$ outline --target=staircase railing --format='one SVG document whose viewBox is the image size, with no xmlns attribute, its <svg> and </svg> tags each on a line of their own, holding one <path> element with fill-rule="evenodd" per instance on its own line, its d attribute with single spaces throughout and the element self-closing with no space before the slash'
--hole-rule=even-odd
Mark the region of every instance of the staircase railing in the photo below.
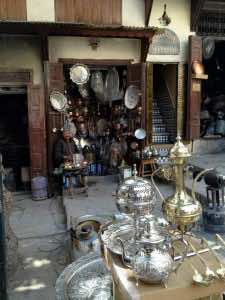
<svg viewBox="0 0 225 300">
<path fill-rule="evenodd" d="M 173 94 L 167 81 L 164 75 L 163 77 L 164 81 L 166 89 L 167 89 L 167 92 L 169 96 L 169 99 L 174 110 L 175 112 L 176 106 L 176 98 Z"/>
<path fill-rule="evenodd" d="M 159 101 L 159 106 L 161 114 L 166 125 L 168 131 L 173 142 L 174 139 L 175 141 L 176 133 L 176 100 L 174 96 L 172 96 L 172 92 L 162 71 L 161 73 L 160 80 L 158 89 L 158 93 L 157 97 Z M 167 107 L 167 111 L 165 111 L 165 104 Z M 168 111 L 168 107 L 169 109 L 169 114 Z M 164 102 L 162 105 L 162 101 Z"/>
</svg>

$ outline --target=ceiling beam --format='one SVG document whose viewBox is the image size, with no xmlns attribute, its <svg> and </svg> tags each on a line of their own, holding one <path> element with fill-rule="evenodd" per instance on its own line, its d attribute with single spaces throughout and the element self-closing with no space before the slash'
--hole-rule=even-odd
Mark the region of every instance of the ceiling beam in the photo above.
<svg viewBox="0 0 225 300">
<path fill-rule="evenodd" d="M 153 0 L 145 0 L 145 26 L 149 26 L 150 17 L 153 3 Z"/>
<path fill-rule="evenodd" d="M 196 31 L 200 15 L 202 11 L 206 0 L 191 0 L 191 31 Z"/>
<path fill-rule="evenodd" d="M 0 24 L 0 34 L 26 34 L 43 36 L 57 35 L 85 37 L 114 38 L 142 39 L 145 38 L 151 39 L 157 29 L 156 28 L 146 27 L 141 28 L 121 26 L 89 26 L 80 24 L 64 23 L 56 23 L 22 22 L 6 22 L 2 21 Z"/>
</svg>

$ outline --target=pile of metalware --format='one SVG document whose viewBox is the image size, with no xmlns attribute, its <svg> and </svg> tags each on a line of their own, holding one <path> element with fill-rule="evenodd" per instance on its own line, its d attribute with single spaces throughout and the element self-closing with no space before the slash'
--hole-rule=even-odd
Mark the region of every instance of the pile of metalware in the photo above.
<svg viewBox="0 0 225 300">
<path fill-rule="evenodd" d="M 201 217 L 202 209 L 200 202 L 196 199 L 194 189 L 192 191 L 192 195 L 187 194 L 184 184 L 184 172 L 185 166 L 190 155 L 179 136 L 176 143 L 170 151 L 169 158 L 174 166 L 175 174 L 175 183 L 176 187 L 174 195 L 164 199 L 158 188 L 156 187 L 153 176 L 151 181 L 138 177 L 135 167 L 133 176 L 124 180 L 124 182 L 118 188 L 116 201 L 118 209 L 124 217 L 120 222 L 112 222 L 102 227 L 100 235 L 102 242 L 108 250 L 115 254 L 120 255 L 125 266 L 132 269 L 136 280 L 140 280 L 152 284 L 162 284 L 167 287 L 167 282 L 171 273 L 177 271 L 184 259 L 192 256 L 197 255 L 206 268 L 204 273 L 199 272 L 196 267 L 190 264 L 194 271 L 193 278 L 193 283 L 200 285 L 207 286 L 212 283 L 215 279 L 225 279 L 225 269 L 216 251 L 225 245 L 221 236 L 217 235 L 220 246 L 210 246 L 206 240 L 195 237 L 191 230 Z M 210 251 L 220 264 L 220 268 L 215 271 L 211 270 L 206 261 L 200 253 Z M 165 219 L 155 217 L 154 212 L 154 208 L 156 201 L 156 190 L 162 199 L 162 211 Z M 197 180 L 206 172 L 202 171 L 195 179 L 193 186 L 194 187 Z M 176 251 L 180 249 L 181 254 Z M 203 249 L 204 242 L 206 247 Z M 199 251 L 199 244 L 201 248 Z"/>
<path fill-rule="evenodd" d="M 187 192 L 184 185 L 184 174 L 185 166 L 190 155 L 187 149 L 178 136 L 177 141 L 170 151 L 169 158 L 174 166 L 176 190 L 173 195 L 165 199 L 155 184 L 153 176 L 151 181 L 138 177 L 135 165 L 132 176 L 127 178 L 118 186 L 116 200 L 117 207 L 120 214 L 110 218 L 97 219 L 92 216 L 81 219 L 74 225 L 73 242 L 76 247 L 74 257 L 76 261 L 67 267 L 58 279 L 56 284 L 57 300 L 72 299 L 112 299 L 112 278 L 110 273 L 106 268 L 101 257 L 101 249 L 107 249 L 104 254 L 108 251 L 121 257 L 123 264 L 132 270 L 135 278 L 149 284 L 161 284 L 166 287 L 171 273 L 176 272 L 185 259 L 193 271 L 193 283 L 202 286 L 209 286 L 213 281 L 225 279 L 225 267 L 217 250 L 224 250 L 225 242 L 220 235 L 216 234 L 218 244 L 212 245 L 205 238 L 198 239 L 191 231 L 201 217 L 202 211 L 201 205 L 195 196 L 194 187 L 196 182 L 204 174 L 205 170 L 199 173 L 195 178 L 191 197 Z M 208 251 L 217 261 L 219 265 L 215 271 L 211 269 L 202 254 Z M 165 218 L 155 217 L 154 209 L 157 199 L 157 191 L 162 199 L 162 211 Z M 187 260 L 195 254 L 204 266 L 204 272 L 199 271 L 197 267 Z"/>
</svg>

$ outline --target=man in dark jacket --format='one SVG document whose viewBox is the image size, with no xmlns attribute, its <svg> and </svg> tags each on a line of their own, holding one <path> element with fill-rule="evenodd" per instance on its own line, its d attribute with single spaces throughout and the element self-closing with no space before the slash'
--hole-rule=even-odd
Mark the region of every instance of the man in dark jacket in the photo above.
<svg viewBox="0 0 225 300">
<path fill-rule="evenodd" d="M 67 162 L 72 162 L 73 160 L 73 154 L 79 152 L 72 138 L 72 135 L 69 127 L 64 127 L 63 132 L 63 137 L 58 140 L 55 146 L 55 158 L 56 166 L 59 167 L 62 163 Z"/>
</svg>

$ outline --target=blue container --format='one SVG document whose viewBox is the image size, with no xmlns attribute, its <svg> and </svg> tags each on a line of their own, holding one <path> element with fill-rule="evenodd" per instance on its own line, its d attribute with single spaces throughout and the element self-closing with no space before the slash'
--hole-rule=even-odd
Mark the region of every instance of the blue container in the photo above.
<svg viewBox="0 0 225 300">
<path fill-rule="evenodd" d="M 37 200 L 43 200 L 47 199 L 47 178 L 43 176 L 36 176 L 38 177 L 34 177 L 31 181 L 32 195 L 33 200 L 39 201 Z"/>
</svg>

